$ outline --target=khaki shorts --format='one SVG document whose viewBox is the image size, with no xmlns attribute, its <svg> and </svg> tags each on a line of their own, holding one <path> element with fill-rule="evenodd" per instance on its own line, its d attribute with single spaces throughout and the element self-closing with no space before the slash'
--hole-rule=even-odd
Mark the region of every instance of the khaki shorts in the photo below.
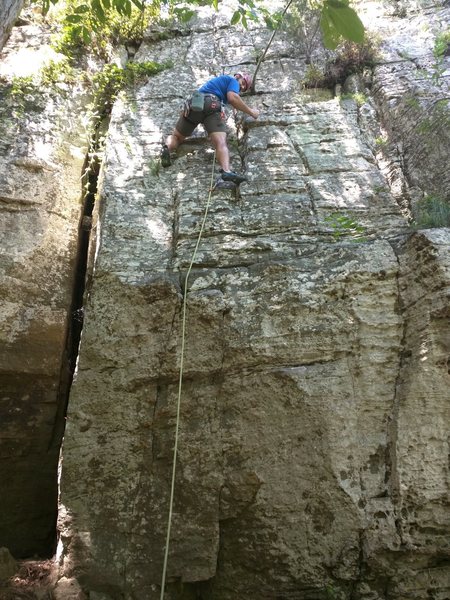
<svg viewBox="0 0 450 600">
<path fill-rule="evenodd" d="M 202 124 L 208 134 L 219 132 L 226 132 L 226 123 L 224 111 L 217 111 L 211 112 L 210 110 L 196 111 L 190 110 L 187 116 L 181 115 L 177 122 L 175 127 L 183 136 L 187 137 L 192 134 L 197 125 Z"/>
</svg>

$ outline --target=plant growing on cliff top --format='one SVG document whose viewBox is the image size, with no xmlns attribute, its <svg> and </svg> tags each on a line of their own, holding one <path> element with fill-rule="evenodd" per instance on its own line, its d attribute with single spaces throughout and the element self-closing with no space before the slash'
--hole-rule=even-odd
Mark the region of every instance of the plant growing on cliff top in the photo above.
<svg viewBox="0 0 450 600">
<path fill-rule="evenodd" d="M 57 62 L 52 61 L 43 67 L 35 76 L 21 77 L 14 78 L 7 91 L 7 95 L 10 99 L 16 117 L 20 117 L 27 111 L 43 109 L 44 104 L 41 102 L 45 95 L 52 95 L 64 93 L 64 84 L 78 82 L 83 82 L 92 94 L 92 102 L 89 108 L 94 121 L 98 121 L 110 112 L 114 101 L 120 92 L 131 88 L 137 84 L 144 82 L 148 77 L 154 75 L 171 66 L 171 63 L 160 64 L 151 61 L 140 63 L 129 63 L 123 68 L 111 63 L 104 66 L 102 70 L 90 75 L 72 67 L 68 60 Z"/>
<path fill-rule="evenodd" d="M 415 211 L 416 215 L 412 225 L 415 229 L 423 229 L 445 227 L 450 227 L 450 202 L 448 199 L 444 199 L 431 195 L 426 195 L 422 200 L 418 202 L 417 207 Z"/>
<path fill-rule="evenodd" d="M 450 44 L 450 29 L 447 30 L 438 34 L 435 40 L 433 51 L 433 55 L 435 59 L 435 62 L 433 66 L 433 71 L 431 77 L 432 80 L 436 85 L 441 86 L 443 82 L 442 80 L 442 76 L 446 70 L 444 64 L 444 60 L 449 50 Z"/>
<path fill-rule="evenodd" d="M 68 59 L 57 61 L 52 60 L 41 68 L 39 75 L 40 85 L 47 86 L 57 85 L 59 83 L 74 83 L 77 79 L 79 75 L 76 69 L 73 68 Z"/>
<path fill-rule="evenodd" d="M 134 9 L 144 14 L 147 9 L 159 12 L 161 6 L 167 8 L 170 14 L 182 21 L 188 20 L 196 13 L 191 9 L 206 3 L 217 10 L 220 0 L 148 0 L 87 0 L 72 1 L 72 11 L 66 16 L 67 23 L 73 26 L 73 33 L 79 37 L 82 43 L 87 44 L 91 42 L 91 34 L 110 20 L 112 12 L 131 19 Z M 305 0 L 311 9 L 316 9 L 320 11 L 320 26 L 325 46 L 331 49 L 335 49 L 344 38 L 357 43 L 362 43 L 364 36 L 364 27 L 356 12 L 349 5 L 349 0 Z M 248 21 L 255 21 L 264 20 L 267 26 L 272 29 L 277 29 L 282 19 L 293 0 L 288 0 L 283 11 L 272 14 L 264 8 L 262 0 L 238 0 L 238 6 L 231 19 L 231 25 L 241 23 L 244 27 L 248 27 Z M 32 0 L 36 3 L 41 4 L 44 16 L 49 10 L 51 5 L 56 5 L 60 0 Z M 89 24 L 85 20 L 89 16 Z"/>
<path fill-rule="evenodd" d="M 89 52 L 99 57 L 103 60 L 108 60 L 113 48 L 118 45 L 138 45 L 142 39 L 144 32 L 149 26 L 154 21 L 159 17 L 159 8 L 146 6 L 141 11 L 135 7 L 131 7 L 130 13 L 124 15 L 113 9 L 106 9 L 100 13 L 93 12 L 88 5 L 81 0 L 67 0 L 64 12 L 60 13 L 56 19 L 60 24 L 60 31 L 58 35 L 53 36 L 53 48 L 71 59 L 79 57 L 84 54 L 88 47 Z"/>
<path fill-rule="evenodd" d="M 297 0 L 304 1 L 306 5 L 314 9 L 320 9 L 320 26 L 322 34 L 322 40 L 326 48 L 335 49 L 343 39 L 359 43 L 363 43 L 365 30 L 363 25 L 355 11 L 349 7 L 349 0 Z M 251 90 L 253 92 L 255 88 L 255 82 L 258 71 L 274 38 L 276 32 L 286 17 L 287 12 L 294 0 L 287 0 L 283 10 L 274 16 L 266 16 L 265 20 L 268 27 L 273 30 L 272 34 L 267 45 L 258 61 L 254 74 Z M 241 1 L 250 2 L 254 5 L 252 0 L 239 0 Z M 238 19 L 239 21 L 239 11 L 237 11 Z M 232 23 L 235 21 L 233 16 Z"/>
<path fill-rule="evenodd" d="M 304 87 L 323 87 L 332 88 L 339 83 L 343 83 L 349 75 L 362 72 L 367 68 L 372 68 L 376 62 L 378 54 L 379 40 L 374 36 L 367 36 L 362 44 L 357 44 L 347 41 L 343 42 L 339 47 L 336 54 L 332 59 L 328 60 L 324 68 L 317 67 L 316 65 L 310 65 L 303 81 Z"/>
<path fill-rule="evenodd" d="M 154 75 L 171 66 L 170 63 L 161 64 L 150 61 L 142 63 L 129 63 L 123 68 L 113 64 L 108 64 L 98 73 L 92 76 L 91 83 L 94 97 L 93 101 L 94 109 L 101 115 L 109 113 L 113 103 L 121 91 L 130 88 L 146 79 L 149 76 Z"/>
<path fill-rule="evenodd" d="M 33 75 L 14 77 L 10 83 L 5 86 L 5 97 L 10 99 L 13 114 L 17 117 L 21 117 L 26 112 L 37 112 L 44 110 L 45 104 L 43 101 L 45 96 L 52 96 L 63 93 L 64 84 L 73 82 L 77 76 L 77 72 L 69 65 L 68 61 L 50 61 Z"/>
<path fill-rule="evenodd" d="M 14 115 L 18 118 L 22 117 L 27 110 L 35 110 L 38 108 L 37 95 L 39 92 L 38 88 L 32 76 L 13 77 L 11 84 L 8 85 L 5 90 L 5 96 L 10 98 Z"/>
<path fill-rule="evenodd" d="M 327 87 L 324 85 L 324 73 L 322 69 L 318 66 L 314 64 L 308 64 L 305 74 L 302 81 L 302 85 L 307 88 Z"/>
<path fill-rule="evenodd" d="M 444 84 L 443 76 L 446 70 L 444 63 L 445 56 L 449 55 L 450 47 L 450 28 L 436 35 L 433 50 L 434 63 L 431 66 L 431 72 L 424 69 L 420 69 L 419 72 L 424 78 L 432 81 L 436 86 L 440 87 Z"/>
<path fill-rule="evenodd" d="M 367 102 L 367 96 L 364 94 L 360 92 L 356 92 L 354 93 L 347 93 L 343 94 L 340 96 L 340 100 L 353 100 L 358 106 L 362 106 L 363 104 Z"/>
<path fill-rule="evenodd" d="M 382 136 L 379 136 L 374 139 L 376 147 L 381 149 L 385 148 L 388 144 L 388 139 Z"/>
<path fill-rule="evenodd" d="M 366 37 L 363 44 L 357 44 L 346 41 L 340 47 L 336 56 L 327 63 L 325 70 L 325 77 L 329 84 L 343 83 L 349 75 L 363 72 L 365 68 L 372 68 L 376 62 L 379 45 L 379 40 L 374 36 Z"/>
</svg>

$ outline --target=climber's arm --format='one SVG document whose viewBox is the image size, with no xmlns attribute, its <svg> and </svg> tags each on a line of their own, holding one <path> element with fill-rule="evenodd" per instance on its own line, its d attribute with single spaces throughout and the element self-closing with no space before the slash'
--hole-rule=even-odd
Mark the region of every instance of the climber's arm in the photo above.
<svg viewBox="0 0 450 600">
<path fill-rule="evenodd" d="M 227 94 L 227 99 L 228 103 L 236 109 L 241 111 L 249 115 L 255 119 L 257 119 L 259 115 L 259 110 L 251 108 L 242 100 L 238 94 L 230 90 Z"/>
</svg>

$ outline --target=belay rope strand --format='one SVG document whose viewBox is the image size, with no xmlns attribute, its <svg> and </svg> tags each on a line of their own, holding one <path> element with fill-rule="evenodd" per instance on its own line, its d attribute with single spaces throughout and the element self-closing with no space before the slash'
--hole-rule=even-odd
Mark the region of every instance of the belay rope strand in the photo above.
<svg viewBox="0 0 450 600">
<path fill-rule="evenodd" d="M 197 240 L 191 260 L 186 274 L 183 297 L 182 320 L 180 362 L 178 390 L 175 435 L 172 470 L 171 487 L 169 505 L 169 510 L 163 566 L 160 600 L 164 598 L 169 549 L 170 535 L 172 522 L 176 469 L 179 432 L 180 417 L 181 397 L 183 374 L 186 328 L 186 312 L 188 288 L 188 279 L 199 247 L 208 213 L 213 187 L 213 183 L 216 155 L 214 151 L 213 164 L 211 174 L 211 180 L 209 188 L 209 192 L 203 218 Z"/>
</svg>

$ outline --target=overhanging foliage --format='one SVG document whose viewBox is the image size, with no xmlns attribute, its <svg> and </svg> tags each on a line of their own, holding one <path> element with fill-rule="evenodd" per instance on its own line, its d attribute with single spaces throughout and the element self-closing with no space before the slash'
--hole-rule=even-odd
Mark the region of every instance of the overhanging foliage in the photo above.
<svg viewBox="0 0 450 600">
<path fill-rule="evenodd" d="M 172 14 L 182 21 L 187 21 L 195 14 L 192 9 L 196 6 L 208 4 L 217 11 L 219 4 L 219 0 L 152 0 L 81 0 L 67 17 L 67 21 L 78 28 L 80 38 L 87 44 L 90 39 L 90 32 L 83 22 L 83 15 L 89 13 L 93 15 L 93 22 L 102 25 L 107 20 L 108 12 L 112 10 L 125 17 L 131 17 L 133 8 L 143 12 L 145 8 L 166 6 Z M 307 0 L 312 8 L 318 8 L 321 12 L 320 22 L 324 45 L 330 49 L 334 49 L 344 39 L 358 43 L 362 43 L 364 39 L 364 27 L 356 12 L 349 5 L 349 0 Z M 277 28 L 286 10 L 275 13 L 271 13 L 264 7 L 263 0 L 239 0 L 238 6 L 231 19 L 231 25 L 240 24 L 247 29 L 249 21 L 264 21 L 267 27 L 273 30 Z M 55 5 L 61 0 L 33 0 L 42 5 L 43 13 L 47 13 L 51 5 Z"/>
</svg>

